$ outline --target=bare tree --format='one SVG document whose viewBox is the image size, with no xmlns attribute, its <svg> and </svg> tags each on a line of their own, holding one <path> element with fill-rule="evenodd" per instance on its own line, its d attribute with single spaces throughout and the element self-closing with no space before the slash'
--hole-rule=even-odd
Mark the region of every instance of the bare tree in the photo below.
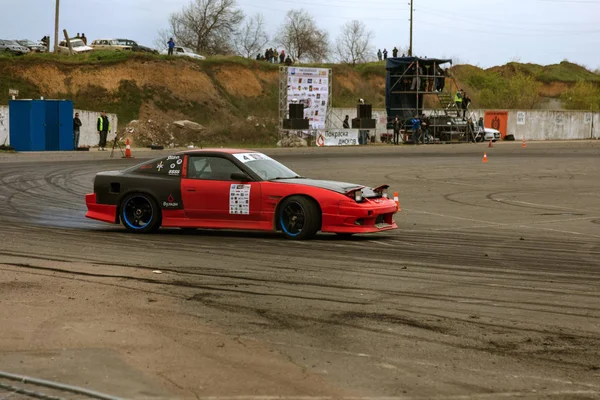
<svg viewBox="0 0 600 400">
<path fill-rule="evenodd" d="M 168 36 L 174 37 L 177 45 L 188 47 L 201 54 L 224 54 L 231 53 L 233 48 L 232 42 L 233 37 L 244 17 L 243 12 L 237 7 L 236 0 L 191 0 L 188 6 L 183 7 L 182 11 L 171 14 L 169 22 Z M 159 36 L 166 37 L 165 32 L 159 32 Z"/>
<path fill-rule="evenodd" d="M 278 45 L 282 46 L 290 57 L 295 61 L 301 61 L 305 60 L 319 62 L 327 59 L 329 46 L 328 41 L 328 37 L 327 32 L 318 28 L 314 19 L 306 10 L 290 10 L 287 14 L 284 22 L 280 27 L 276 39 Z"/>
<path fill-rule="evenodd" d="M 336 42 L 336 52 L 341 62 L 354 64 L 365 62 L 372 58 L 371 52 L 373 33 L 367 29 L 366 25 L 362 22 L 357 20 L 352 20 L 344 24 Z"/>
<path fill-rule="evenodd" d="M 251 18 L 246 20 L 245 24 L 241 28 L 236 34 L 236 38 L 235 43 L 238 53 L 248 58 L 255 55 L 260 52 L 267 43 L 269 39 L 265 31 L 264 17 L 260 14 L 256 14 Z"/>
</svg>

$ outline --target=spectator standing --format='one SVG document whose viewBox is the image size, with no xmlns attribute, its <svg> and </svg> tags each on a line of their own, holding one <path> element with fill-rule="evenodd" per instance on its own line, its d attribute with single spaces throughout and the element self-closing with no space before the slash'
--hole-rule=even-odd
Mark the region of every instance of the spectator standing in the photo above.
<svg viewBox="0 0 600 400">
<path fill-rule="evenodd" d="M 87 45 L 87 36 L 86 38 L 85 33 L 82 33 L 81 38 L 82 42 L 83 40 L 84 45 Z"/>
<path fill-rule="evenodd" d="M 274 49 L 273 53 L 272 54 L 271 62 L 274 63 L 278 62 L 277 61 L 278 55 L 279 53 L 277 49 Z"/>
<path fill-rule="evenodd" d="M 80 39 L 81 38 L 80 33 L 77 33 L 75 38 Z"/>
<path fill-rule="evenodd" d="M 378 59 L 378 61 L 381 61 L 382 59 L 382 54 L 381 49 L 378 49 L 377 55 Z"/>
<path fill-rule="evenodd" d="M 384 48 L 383 55 L 383 59 L 385 60 L 387 59 L 387 55 L 388 55 L 387 49 Z"/>
<path fill-rule="evenodd" d="M 396 58 L 398 54 L 398 50 L 395 46 L 392 51 L 393 57 Z"/>
<path fill-rule="evenodd" d="M 345 129 L 349 129 L 350 127 L 349 121 L 349 117 L 350 116 L 346 115 L 344 120 L 343 123 L 343 128 Z"/>
<path fill-rule="evenodd" d="M 106 114 L 105 110 L 103 110 L 101 115 L 98 119 L 97 124 L 97 130 L 100 137 L 99 140 L 99 151 L 105 151 L 108 133 L 110 132 L 110 122 Z"/>
<path fill-rule="evenodd" d="M 421 133 L 421 122 L 417 114 L 411 121 L 412 127 L 412 138 L 415 145 L 418 145 L 419 138 Z"/>
<path fill-rule="evenodd" d="M 398 145 L 399 143 L 399 137 L 401 125 L 399 118 L 396 116 L 393 122 L 393 143 L 394 145 Z"/>
<path fill-rule="evenodd" d="M 74 142 L 74 149 L 77 149 L 79 146 L 80 133 L 80 129 L 82 125 L 82 123 L 79 117 L 79 113 L 75 113 L 75 116 L 73 120 L 73 124 Z"/>
<path fill-rule="evenodd" d="M 168 46 L 168 55 L 171 56 L 172 56 L 174 51 L 175 43 L 173 38 L 170 38 L 167 44 Z"/>
<path fill-rule="evenodd" d="M 460 117 L 460 111 L 462 108 L 462 101 L 463 91 L 461 88 L 460 90 L 456 92 L 454 100 L 457 108 L 457 117 Z"/>
<path fill-rule="evenodd" d="M 411 87 L 411 90 L 414 91 L 419 90 L 421 85 L 421 80 L 420 75 L 422 75 L 422 72 L 421 67 L 417 66 L 419 65 L 414 63 L 411 71 L 413 75 Z"/>
<path fill-rule="evenodd" d="M 289 66 L 293 64 L 293 62 L 290 57 L 289 55 L 288 55 L 285 61 L 286 66 Z"/>
<path fill-rule="evenodd" d="M 266 49 L 265 54 L 264 56 L 266 61 L 268 61 L 270 58 L 270 49 Z"/>
<path fill-rule="evenodd" d="M 463 118 L 466 118 L 466 113 L 469 107 L 471 100 L 467 93 L 465 92 L 463 95 L 463 100 L 462 104 L 463 108 Z"/>
<path fill-rule="evenodd" d="M 286 51 L 282 50 L 280 55 L 279 56 L 280 64 L 283 64 L 285 61 L 285 52 Z"/>
<path fill-rule="evenodd" d="M 429 136 L 430 130 L 430 119 L 425 115 L 427 114 L 422 114 L 421 120 L 422 128 L 422 132 L 423 143 L 425 144 L 429 144 L 430 142 L 430 134 Z"/>
</svg>

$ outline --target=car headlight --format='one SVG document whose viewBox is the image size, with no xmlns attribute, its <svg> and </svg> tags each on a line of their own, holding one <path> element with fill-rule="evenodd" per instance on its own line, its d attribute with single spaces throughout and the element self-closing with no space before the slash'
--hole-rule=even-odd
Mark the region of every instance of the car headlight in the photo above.
<svg viewBox="0 0 600 400">
<path fill-rule="evenodd" d="M 354 198 L 356 202 L 361 202 L 363 199 L 363 194 L 362 190 L 358 190 L 354 192 Z"/>
</svg>

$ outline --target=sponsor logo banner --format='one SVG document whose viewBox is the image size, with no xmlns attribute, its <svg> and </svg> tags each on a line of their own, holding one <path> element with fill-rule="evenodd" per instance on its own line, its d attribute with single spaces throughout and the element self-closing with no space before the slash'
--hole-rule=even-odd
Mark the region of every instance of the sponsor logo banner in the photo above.
<svg viewBox="0 0 600 400">
<path fill-rule="evenodd" d="M 359 135 L 359 131 L 354 129 L 342 129 L 338 130 L 334 130 L 322 132 L 319 133 L 316 143 L 318 147 L 329 146 L 349 146 L 358 145 L 359 143 L 358 139 Z"/>
</svg>

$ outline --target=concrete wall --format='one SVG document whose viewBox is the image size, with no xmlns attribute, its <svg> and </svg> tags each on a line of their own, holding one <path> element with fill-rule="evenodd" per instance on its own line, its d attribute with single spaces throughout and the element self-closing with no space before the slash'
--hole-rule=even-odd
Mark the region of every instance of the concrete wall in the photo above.
<svg viewBox="0 0 600 400">
<path fill-rule="evenodd" d="M 75 109 L 74 112 L 79 112 L 82 123 L 79 142 L 80 146 L 97 146 L 99 141 L 99 136 L 96 130 L 96 125 L 97 119 L 100 115 L 100 112 L 81 110 Z M 5 144 L 10 144 L 9 123 L 9 106 L 0 106 L 0 145 Z M 108 140 L 113 140 L 118 127 L 118 118 L 116 114 L 107 114 L 111 124 L 111 132 L 108 136 Z"/>
<path fill-rule="evenodd" d="M 528 140 L 562 140 L 585 139 L 600 139 L 600 113 L 596 112 L 576 111 L 536 110 L 523 111 L 517 110 L 509 110 L 507 134 L 513 134 L 518 141 L 524 138 Z M 356 117 L 356 108 L 333 108 L 331 118 L 333 128 L 341 128 L 345 115 L 349 115 L 351 119 Z M 376 137 L 379 142 L 380 133 L 386 133 L 386 111 L 382 109 L 373 110 L 373 116 L 377 121 Z M 485 110 L 470 110 L 476 120 L 484 116 Z M 517 117 L 520 112 L 525 112 L 525 124 L 517 124 Z M 594 124 L 590 123 L 590 116 Z M 424 111 L 429 114 L 429 110 Z"/>
</svg>

